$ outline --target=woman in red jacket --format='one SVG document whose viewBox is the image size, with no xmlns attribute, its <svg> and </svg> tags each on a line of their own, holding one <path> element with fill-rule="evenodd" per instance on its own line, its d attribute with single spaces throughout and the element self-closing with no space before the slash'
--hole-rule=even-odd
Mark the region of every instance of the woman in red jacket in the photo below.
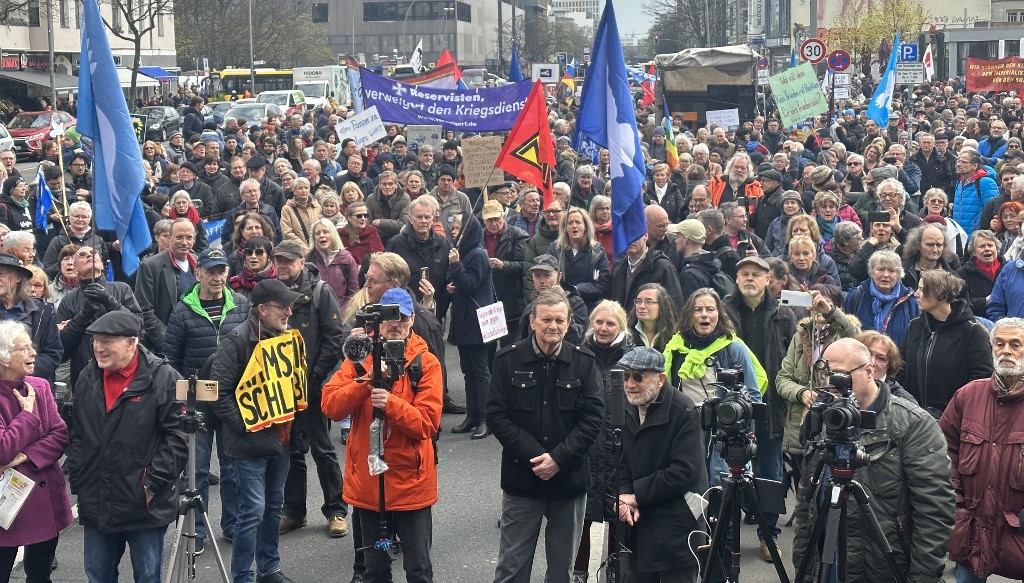
<svg viewBox="0 0 1024 583">
<path fill-rule="evenodd" d="M 384 246 L 375 227 L 369 223 L 369 213 L 365 202 L 358 201 L 348 205 L 346 211 L 347 225 L 339 231 L 346 248 L 352 255 L 357 265 L 362 266 L 364 258 L 370 254 L 384 251 Z"/>
</svg>

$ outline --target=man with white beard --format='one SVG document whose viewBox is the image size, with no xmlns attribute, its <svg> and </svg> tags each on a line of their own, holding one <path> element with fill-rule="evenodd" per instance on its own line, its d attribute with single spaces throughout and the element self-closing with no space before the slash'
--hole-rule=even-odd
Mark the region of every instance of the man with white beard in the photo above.
<svg viewBox="0 0 1024 583">
<path fill-rule="evenodd" d="M 619 465 L 618 518 L 632 527 L 626 541 L 633 580 L 645 583 L 693 583 L 697 577 L 697 563 L 687 544 L 686 538 L 671 533 L 689 532 L 695 528 L 697 521 L 686 500 L 691 497 L 679 493 L 701 493 L 707 488 L 708 481 L 702 448 L 691 446 L 703 439 L 699 415 L 692 400 L 666 382 L 664 355 L 651 347 L 634 347 L 619 360 L 618 365 L 625 373 L 624 389 L 626 403 L 607 403 L 613 421 L 617 407 L 624 407 L 623 454 Z"/>
</svg>

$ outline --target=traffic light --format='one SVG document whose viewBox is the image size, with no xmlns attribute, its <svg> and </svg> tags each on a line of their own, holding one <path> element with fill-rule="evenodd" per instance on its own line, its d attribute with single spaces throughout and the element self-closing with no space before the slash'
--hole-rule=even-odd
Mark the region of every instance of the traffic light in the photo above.
<svg viewBox="0 0 1024 583">
<path fill-rule="evenodd" d="M 654 40 L 654 44 L 657 45 L 659 44 L 660 36 L 661 35 L 655 35 Z"/>
</svg>

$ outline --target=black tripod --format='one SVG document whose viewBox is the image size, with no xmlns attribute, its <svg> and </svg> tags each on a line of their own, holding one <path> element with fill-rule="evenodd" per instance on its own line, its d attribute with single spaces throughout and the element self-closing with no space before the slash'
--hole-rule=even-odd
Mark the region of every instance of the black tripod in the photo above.
<svg viewBox="0 0 1024 583">
<path fill-rule="evenodd" d="M 756 454 L 756 445 L 751 442 L 749 435 L 738 436 L 723 434 L 718 438 L 720 455 L 725 459 L 729 467 L 729 475 L 723 475 L 722 484 L 722 500 L 708 553 L 707 566 L 702 578 L 702 583 L 708 583 L 713 573 L 712 562 L 718 560 L 728 531 L 730 540 L 731 562 L 726 581 L 739 582 L 740 564 L 740 530 L 742 523 L 742 501 L 749 505 L 762 536 L 771 556 L 780 581 L 784 583 L 790 583 L 775 541 L 767 528 L 753 478 L 744 468 Z"/>
<path fill-rule="evenodd" d="M 624 411 L 624 371 L 620 369 L 610 369 L 609 383 L 611 398 L 608 405 L 612 439 L 612 459 L 614 463 L 606 483 L 613 485 L 605 490 L 614 492 L 614 500 L 613 504 L 615 516 L 614 522 L 609 535 L 614 542 L 615 547 L 599 566 L 598 570 L 606 569 L 605 583 L 616 583 L 622 580 L 621 554 L 632 552 L 625 545 L 625 523 L 619 517 L 620 508 L 618 470 L 620 460 L 623 454 L 622 432 L 625 424 Z"/>
<path fill-rule="evenodd" d="M 188 447 L 187 479 L 189 488 L 182 492 L 179 504 L 178 514 L 168 571 L 165 576 L 164 583 L 175 581 L 197 581 L 197 576 L 195 567 L 196 511 L 200 515 L 208 533 L 212 532 L 206 509 L 206 505 L 196 486 L 195 440 L 197 432 L 206 430 L 201 413 L 196 411 L 197 379 L 193 375 L 189 380 L 185 411 L 179 421 L 179 425 L 187 435 Z M 208 539 L 212 544 L 218 567 L 218 571 L 224 583 L 231 583 L 215 537 L 211 535 Z"/>
<path fill-rule="evenodd" d="M 808 488 L 805 499 L 810 504 L 821 491 L 821 478 L 827 460 L 831 475 L 827 482 L 827 496 L 822 500 L 810 540 L 813 546 L 821 540 L 821 554 L 818 566 L 818 583 L 827 583 L 832 568 L 838 568 L 838 581 L 847 581 L 847 502 L 852 492 L 871 529 L 872 535 L 885 557 L 886 562 L 895 580 L 899 583 L 904 583 L 905 579 L 900 573 L 893 550 L 886 537 L 870 504 L 870 494 L 864 486 L 854 479 L 857 467 L 867 464 L 867 458 L 856 443 L 835 443 L 826 445 L 827 450 L 819 463 L 812 480 L 817 487 Z M 811 551 L 803 556 L 796 577 L 798 583 L 803 581 L 810 564 Z M 824 539 L 820 539 L 824 528 Z"/>
</svg>

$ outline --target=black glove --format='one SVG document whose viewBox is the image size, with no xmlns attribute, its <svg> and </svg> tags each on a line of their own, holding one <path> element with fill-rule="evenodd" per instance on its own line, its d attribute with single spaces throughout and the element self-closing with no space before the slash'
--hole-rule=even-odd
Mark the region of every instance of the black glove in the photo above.
<svg viewBox="0 0 1024 583">
<path fill-rule="evenodd" d="M 96 282 L 91 282 L 83 285 L 82 289 L 85 296 L 90 302 L 98 307 L 102 306 L 108 310 L 116 309 L 116 302 L 106 289 L 102 283 Z"/>
</svg>

